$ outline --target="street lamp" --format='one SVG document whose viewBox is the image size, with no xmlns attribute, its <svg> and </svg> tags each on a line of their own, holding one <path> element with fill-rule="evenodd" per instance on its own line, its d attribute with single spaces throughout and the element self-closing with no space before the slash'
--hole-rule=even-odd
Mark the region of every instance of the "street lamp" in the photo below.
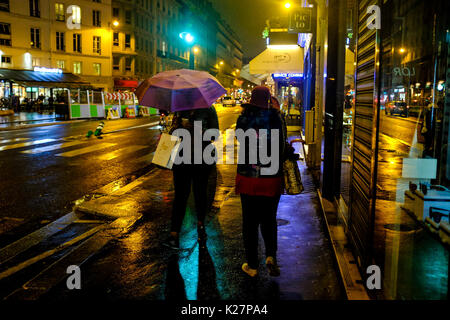
<svg viewBox="0 0 450 320">
<path fill-rule="evenodd" d="M 195 68 L 195 53 L 196 53 L 200 50 L 196 47 L 189 46 L 189 70 L 190 69 L 194 70 Z M 195 40 L 194 36 L 187 32 L 183 32 L 179 34 L 179 37 L 187 42 L 188 44 L 189 45 L 193 44 L 194 40 Z"/>
<path fill-rule="evenodd" d="M 404 52 L 406 52 L 406 49 L 404 48 L 400 48 L 399 51 L 402 55 Z"/>
<path fill-rule="evenodd" d="M 285 3 L 284 6 L 286 9 L 290 9 L 291 8 L 291 4 L 288 2 L 289 3 Z"/>
<path fill-rule="evenodd" d="M 184 40 L 189 44 L 192 44 L 193 43 L 195 39 L 194 36 L 187 32 L 183 32 L 179 34 L 179 37 Z"/>
<path fill-rule="evenodd" d="M 119 24 L 118 20 L 114 20 L 113 22 L 113 26 L 115 27 L 119 26 Z"/>
</svg>

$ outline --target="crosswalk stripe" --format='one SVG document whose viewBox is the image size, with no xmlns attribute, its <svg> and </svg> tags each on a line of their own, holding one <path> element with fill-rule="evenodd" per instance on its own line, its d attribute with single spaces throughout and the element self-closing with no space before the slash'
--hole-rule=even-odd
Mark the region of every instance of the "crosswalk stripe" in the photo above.
<svg viewBox="0 0 450 320">
<path fill-rule="evenodd" d="M 0 151 L 2 151 L 19 148 L 30 146 L 52 142 L 57 141 L 57 139 L 41 139 L 43 140 L 39 140 L 27 142 L 16 144 L 2 146 L 0 147 Z"/>
<path fill-rule="evenodd" d="M 61 149 L 85 143 L 88 141 L 72 141 L 70 142 L 62 143 L 49 146 L 42 147 L 28 150 L 23 151 L 20 153 L 31 154 L 37 154 L 50 151 Z"/>
<path fill-rule="evenodd" d="M 138 163 L 141 162 L 149 162 L 151 163 L 155 152 L 151 152 L 153 153 L 147 154 L 146 155 L 141 157 L 134 160 L 131 161 Z"/>
<path fill-rule="evenodd" d="M 3 144 L 11 142 L 16 142 L 29 140 L 29 138 L 13 138 L 15 139 L 10 139 L 0 140 L 0 144 Z"/>
<path fill-rule="evenodd" d="M 124 148 L 116 150 L 112 152 L 98 156 L 97 159 L 104 161 L 112 160 L 121 156 L 125 154 L 137 151 L 148 147 L 146 146 L 135 145 L 133 146 L 128 146 Z"/>
<path fill-rule="evenodd" d="M 96 151 L 117 145 L 114 143 L 101 143 L 101 144 L 89 146 L 89 147 L 79 149 L 62 153 L 56 155 L 56 156 L 67 157 L 73 157 L 84 154 Z"/>
</svg>

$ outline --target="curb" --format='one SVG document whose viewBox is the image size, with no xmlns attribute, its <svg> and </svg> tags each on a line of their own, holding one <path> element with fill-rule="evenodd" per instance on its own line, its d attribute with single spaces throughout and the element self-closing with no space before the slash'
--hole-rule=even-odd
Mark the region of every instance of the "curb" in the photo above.
<svg viewBox="0 0 450 320">
<path fill-rule="evenodd" d="M 347 238 L 343 231 L 335 230 L 332 229 L 328 220 L 327 215 L 323 202 L 323 196 L 318 188 L 317 192 L 327 232 L 333 249 L 335 262 L 338 266 L 340 281 L 344 288 L 348 300 L 371 300 L 362 282 L 362 278 L 355 264 L 350 263 L 349 256 L 353 259 L 353 255 L 350 250 L 351 249 L 346 248 Z"/>
</svg>

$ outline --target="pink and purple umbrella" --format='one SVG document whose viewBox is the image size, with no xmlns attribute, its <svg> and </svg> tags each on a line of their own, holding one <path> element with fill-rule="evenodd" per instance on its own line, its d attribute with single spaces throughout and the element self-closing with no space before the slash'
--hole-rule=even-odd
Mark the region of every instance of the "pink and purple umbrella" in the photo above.
<svg viewBox="0 0 450 320">
<path fill-rule="evenodd" d="M 197 71 L 185 69 L 162 72 L 157 74 L 141 83 L 135 93 L 139 101 L 140 105 L 152 107 L 172 112 L 187 110 L 209 108 L 219 98 L 227 92 L 216 78 L 204 71 Z"/>
</svg>

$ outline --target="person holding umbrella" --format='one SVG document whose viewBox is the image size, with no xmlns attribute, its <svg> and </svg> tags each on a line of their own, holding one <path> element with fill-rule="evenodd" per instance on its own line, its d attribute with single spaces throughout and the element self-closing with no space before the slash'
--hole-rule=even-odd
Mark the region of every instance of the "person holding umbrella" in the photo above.
<svg viewBox="0 0 450 320">
<path fill-rule="evenodd" d="M 187 130 L 194 136 L 194 124 L 201 123 L 203 132 L 209 129 L 219 129 L 217 113 L 212 105 L 220 97 L 227 92 L 216 78 L 206 72 L 183 69 L 164 72 L 158 74 L 151 78 L 146 80 L 137 88 L 136 92 L 140 105 L 148 106 L 169 112 L 174 113 L 174 123 L 171 130 L 182 128 Z M 206 164 L 202 158 L 201 163 L 189 163 L 173 164 L 173 175 L 175 194 L 172 211 L 170 235 L 166 244 L 174 249 L 179 249 L 179 236 L 186 210 L 188 200 L 192 185 L 194 195 L 197 217 L 197 227 L 198 239 L 203 246 L 206 239 L 205 218 L 207 211 L 207 193 L 208 179 L 213 165 Z M 192 153 L 190 159 L 194 160 L 194 139 L 191 139 L 191 147 Z M 209 145 L 212 141 L 207 141 L 202 144 L 202 152 Z"/>
</svg>

